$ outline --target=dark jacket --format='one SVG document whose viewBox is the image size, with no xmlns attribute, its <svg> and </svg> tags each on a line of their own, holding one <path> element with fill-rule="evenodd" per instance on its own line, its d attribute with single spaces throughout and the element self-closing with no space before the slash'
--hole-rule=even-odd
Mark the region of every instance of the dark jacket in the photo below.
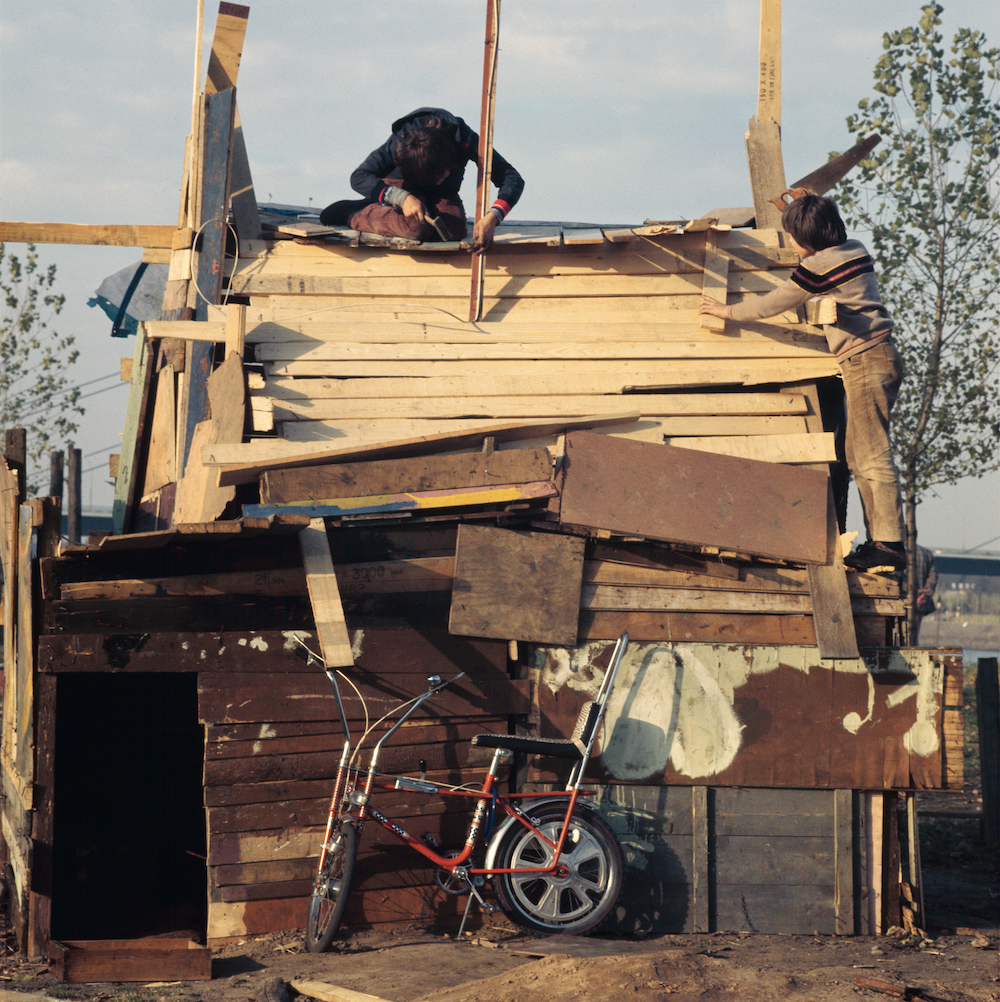
<svg viewBox="0 0 1000 1002">
<path fill-rule="evenodd" d="M 424 107 L 392 123 L 392 134 L 384 144 L 370 154 L 351 176 L 351 187 L 372 202 L 383 204 L 388 187 L 382 179 L 389 177 L 403 180 L 395 161 L 395 151 L 403 135 L 411 128 L 422 126 L 432 117 L 447 123 L 449 136 L 454 142 L 460 166 L 451 172 L 442 184 L 431 190 L 421 190 L 418 195 L 433 205 L 440 197 L 456 201 L 464 176 L 466 163 L 477 161 L 479 137 L 463 120 L 442 109 Z M 495 203 L 505 215 L 517 202 L 523 190 L 523 180 L 517 171 L 494 150 L 492 162 L 492 180 L 500 189 Z"/>
</svg>

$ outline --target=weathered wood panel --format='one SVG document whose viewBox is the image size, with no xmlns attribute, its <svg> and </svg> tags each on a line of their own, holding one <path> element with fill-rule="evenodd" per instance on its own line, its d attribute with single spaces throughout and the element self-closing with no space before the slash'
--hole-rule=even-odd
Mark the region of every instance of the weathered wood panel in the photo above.
<svg viewBox="0 0 1000 1002">
<path fill-rule="evenodd" d="M 626 441 L 579 431 L 566 435 L 566 472 L 562 495 L 561 518 L 564 522 L 622 533 L 700 545 L 708 545 L 814 563 L 826 561 L 826 476 L 814 470 L 799 469 L 670 447 Z"/>
<path fill-rule="evenodd" d="M 542 643 L 575 644 L 583 567 L 584 540 L 578 537 L 516 531 L 464 524 L 459 527 L 449 628 L 453 634 L 520 640 Z"/>
<path fill-rule="evenodd" d="M 673 644 L 633 644 L 627 653 L 604 726 L 600 754 L 592 758 L 592 775 L 605 781 L 649 782 L 655 777 L 667 784 L 711 783 L 715 785 L 859 789 L 936 788 L 942 785 L 941 712 L 943 673 L 926 651 L 867 651 L 859 661 L 821 662 L 814 648 Z M 569 735 L 583 701 L 596 692 L 610 646 L 597 641 L 569 651 L 549 650 L 537 691 L 542 735 Z M 551 781 L 553 763 L 536 758 L 528 774 L 541 781 Z"/>
</svg>

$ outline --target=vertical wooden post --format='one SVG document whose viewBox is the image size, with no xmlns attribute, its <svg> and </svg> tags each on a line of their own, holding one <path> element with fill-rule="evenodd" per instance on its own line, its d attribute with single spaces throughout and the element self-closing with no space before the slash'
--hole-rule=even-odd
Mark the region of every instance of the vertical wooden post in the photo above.
<svg viewBox="0 0 1000 1002">
<path fill-rule="evenodd" d="M 50 478 L 48 496 L 62 499 L 64 487 L 64 458 L 62 450 L 53 450 L 50 454 Z"/>
<path fill-rule="evenodd" d="M 781 229 L 781 211 L 771 203 L 770 199 L 779 195 L 786 187 L 780 140 L 780 82 L 781 14 L 780 0 L 761 0 L 757 115 L 750 119 L 746 140 L 756 227 Z"/>
<path fill-rule="evenodd" d="M 710 899 L 712 880 L 709 857 L 710 829 L 708 788 L 703 786 L 692 787 L 692 905 L 691 910 L 692 928 L 695 933 L 709 933 L 711 920 Z"/>
<path fill-rule="evenodd" d="M 834 790 L 834 862 L 835 884 L 835 935 L 852 935 L 856 934 L 855 921 L 854 858 L 855 849 L 854 834 L 855 821 L 854 814 L 854 796 L 852 790 Z"/>
<path fill-rule="evenodd" d="M 997 658 L 979 658 L 975 688 L 976 694 L 980 752 L 980 765 L 983 800 L 984 834 L 987 845 L 995 848 L 1000 842 L 1000 681 Z"/>
<path fill-rule="evenodd" d="M 475 213 L 475 224 L 479 223 L 487 211 L 492 180 L 492 144 L 497 62 L 500 0 L 487 0 L 487 10 L 482 100 L 478 155 L 477 191 Z M 475 323 L 481 318 L 483 293 L 484 257 L 481 252 L 472 257 L 469 322 Z"/>
<path fill-rule="evenodd" d="M 67 522 L 67 538 L 70 544 L 79 544 L 82 536 L 82 505 L 81 501 L 82 487 L 82 454 L 80 449 L 70 449 L 68 457 Z"/>
</svg>

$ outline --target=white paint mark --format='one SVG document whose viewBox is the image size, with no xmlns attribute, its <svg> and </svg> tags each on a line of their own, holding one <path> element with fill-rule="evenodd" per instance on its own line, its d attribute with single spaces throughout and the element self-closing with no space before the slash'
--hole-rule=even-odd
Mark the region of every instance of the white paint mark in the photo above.
<svg viewBox="0 0 1000 1002">
<path fill-rule="evenodd" d="M 352 642 L 351 650 L 353 659 L 356 663 L 361 658 L 362 654 L 362 649 L 364 637 L 364 631 L 358 628 L 355 632 Z"/>
<path fill-rule="evenodd" d="M 283 648 L 286 651 L 292 651 L 312 638 L 312 634 L 304 631 L 282 631 L 282 636 L 286 639 Z"/>
<path fill-rule="evenodd" d="M 182 645 L 181 646 L 182 650 L 188 650 L 190 646 L 189 642 L 185 641 L 180 644 Z"/>
<path fill-rule="evenodd" d="M 208 655 L 207 650 L 202 649 L 198 658 L 203 661 L 207 661 Z"/>
<path fill-rule="evenodd" d="M 255 636 L 250 642 L 250 647 L 262 652 L 269 650 L 269 644 L 261 637 Z"/>
<path fill-rule="evenodd" d="M 260 754 L 263 748 L 263 744 L 260 740 L 253 742 L 252 751 L 253 755 L 257 755 Z"/>
<path fill-rule="evenodd" d="M 247 705 L 253 701 L 251 700 L 247 700 L 239 704 L 237 708 L 241 708 L 246 706 Z"/>
<path fill-rule="evenodd" d="M 926 757 L 936 752 L 940 745 L 940 737 L 934 721 L 938 705 L 937 694 L 941 691 L 943 680 L 943 668 L 938 664 L 931 662 L 929 656 L 918 673 L 918 686 L 916 695 L 917 707 L 917 719 L 902 739 L 907 751 L 916 755 Z"/>
<path fill-rule="evenodd" d="M 259 739 L 265 739 L 277 737 L 277 730 L 269 723 L 262 723 L 259 733 Z"/>
<path fill-rule="evenodd" d="M 247 642 L 246 638 L 241 637 L 238 641 L 239 646 L 246 646 Z"/>
<path fill-rule="evenodd" d="M 845 716 L 843 720 L 843 725 L 846 730 L 853 734 L 857 734 L 863 724 L 870 722 L 873 716 L 875 699 L 875 690 L 874 679 L 869 671 L 868 678 L 868 711 L 866 716 L 863 720 L 855 710 Z"/>
</svg>

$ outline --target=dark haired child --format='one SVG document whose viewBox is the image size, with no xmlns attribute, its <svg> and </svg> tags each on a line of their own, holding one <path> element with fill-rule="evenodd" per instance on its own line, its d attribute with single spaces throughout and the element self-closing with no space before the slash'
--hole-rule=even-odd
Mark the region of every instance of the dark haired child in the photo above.
<svg viewBox="0 0 1000 1002">
<path fill-rule="evenodd" d="M 466 214 L 459 196 L 466 163 L 477 161 L 479 136 L 461 119 L 442 109 L 422 108 L 394 122 L 390 139 L 370 154 L 351 176 L 351 186 L 363 197 L 359 200 L 341 200 L 326 207 L 319 216 L 324 225 L 347 225 L 361 231 L 425 241 L 464 239 L 467 233 Z M 498 197 L 474 229 L 472 251 L 477 253 L 492 246 L 494 230 L 520 198 L 524 183 L 517 171 L 494 150 L 492 160 L 492 180 L 499 187 Z M 436 217 L 443 234 L 430 222 Z"/>
<path fill-rule="evenodd" d="M 891 337 L 893 322 L 880 297 L 871 257 L 862 243 L 849 238 L 833 199 L 808 194 L 792 201 L 783 212 L 782 225 L 802 261 L 787 281 L 769 293 L 727 307 L 703 295 L 699 312 L 737 321 L 757 321 L 797 307 L 816 295 L 836 300 L 837 322 L 824 328 L 829 348 L 840 364 L 846 401 L 846 461 L 854 476 L 862 502 L 868 539 L 844 561 L 859 570 L 881 565 L 906 566 L 901 494 L 889 436 L 889 419 L 903 376 L 903 363 Z"/>
</svg>

